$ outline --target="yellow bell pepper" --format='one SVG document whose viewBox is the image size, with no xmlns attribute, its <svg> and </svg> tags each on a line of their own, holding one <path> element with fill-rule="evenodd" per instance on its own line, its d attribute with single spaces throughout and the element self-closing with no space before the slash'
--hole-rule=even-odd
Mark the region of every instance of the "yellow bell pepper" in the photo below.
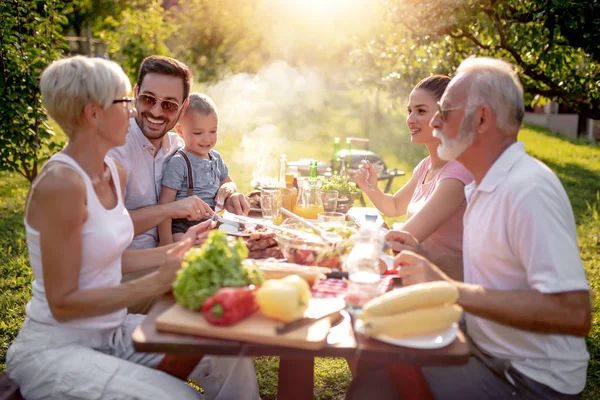
<svg viewBox="0 0 600 400">
<path fill-rule="evenodd" d="M 255 299 L 262 313 L 269 317 L 285 322 L 289 322 L 303 317 L 304 313 L 308 306 L 311 295 L 310 289 L 307 283 L 303 279 L 296 275 L 292 275 L 285 278 L 277 280 L 268 280 L 257 290 Z"/>
</svg>

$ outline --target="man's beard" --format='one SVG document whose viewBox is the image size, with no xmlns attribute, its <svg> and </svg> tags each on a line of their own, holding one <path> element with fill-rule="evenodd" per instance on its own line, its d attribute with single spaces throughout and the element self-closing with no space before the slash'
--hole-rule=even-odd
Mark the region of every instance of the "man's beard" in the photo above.
<svg viewBox="0 0 600 400">
<path fill-rule="evenodd" d="M 437 149 L 438 156 L 443 160 L 448 161 L 454 160 L 460 156 L 465 150 L 471 146 L 475 138 L 475 131 L 472 125 L 474 113 L 466 113 L 459 127 L 459 134 L 457 138 L 452 140 L 446 138 L 440 129 L 434 129 L 433 136 L 440 140 L 440 144 Z"/>
<path fill-rule="evenodd" d="M 139 115 L 136 119 L 137 124 L 142 132 L 148 139 L 153 140 L 161 139 L 174 127 L 177 122 L 178 118 L 170 120 L 166 118 L 155 118 L 151 113 L 144 112 Z M 165 122 L 164 128 L 160 130 L 154 130 L 150 129 L 146 126 L 147 122 L 145 118 L 143 118 L 148 116 L 153 119 L 157 120 L 161 120 Z"/>
</svg>

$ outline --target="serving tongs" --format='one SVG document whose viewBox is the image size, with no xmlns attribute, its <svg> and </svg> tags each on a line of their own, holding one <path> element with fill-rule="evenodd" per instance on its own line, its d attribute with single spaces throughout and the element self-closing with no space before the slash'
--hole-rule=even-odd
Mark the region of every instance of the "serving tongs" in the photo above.
<svg viewBox="0 0 600 400">
<path fill-rule="evenodd" d="M 330 243 L 333 244 L 339 243 L 342 239 L 342 237 L 334 232 L 330 232 L 325 230 L 305 219 L 282 207 L 280 210 L 283 214 L 296 220 L 302 223 L 308 227 L 314 230 L 321 238 Z"/>
<path fill-rule="evenodd" d="M 289 228 L 282 227 L 266 221 L 256 219 L 249 217 L 238 215 L 232 215 L 231 217 L 246 225 L 257 225 L 276 230 L 296 236 L 312 242 L 320 242 L 322 241 L 321 237 L 307 232 Z"/>
</svg>

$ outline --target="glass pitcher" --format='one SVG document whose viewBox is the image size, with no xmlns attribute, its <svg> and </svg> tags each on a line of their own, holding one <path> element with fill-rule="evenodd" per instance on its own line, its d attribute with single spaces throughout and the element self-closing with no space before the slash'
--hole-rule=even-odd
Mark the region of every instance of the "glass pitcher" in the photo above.
<svg viewBox="0 0 600 400">
<path fill-rule="evenodd" d="M 317 220 L 317 214 L 325 211 L 322 202 L 320 190 L 322 182 L 316 179 L 307 179 L 298 182 L 299 188 L 296 205 L 294 211 L 297 215 L 306 219 L 310 219 Z"/>
</svg>

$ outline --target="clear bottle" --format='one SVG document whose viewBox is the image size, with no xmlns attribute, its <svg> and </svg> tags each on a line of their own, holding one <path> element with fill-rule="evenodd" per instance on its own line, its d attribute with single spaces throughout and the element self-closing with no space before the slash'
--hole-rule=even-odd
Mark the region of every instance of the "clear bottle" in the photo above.
<svg viewBox="0 0 600 400">
<path fill-rule="evenodd" d="M 280 159 L 279 178 L 276 187 L 277 205 L 285 208 L 289 210 L 291 201 L 291 194 L 287 197 L 285 192 L 286 184 L 287 158 L 286 154 L 281 154 Z M 280 225 L 284 220 L 283 215 L 277 206 L 277 210 L 273 210 L 273 224 Z"/>
<path fill-rule="evenodd" d="M 368 301 L 378 295 L 379 285 L 381 278 L 379 267 L 379 260 L 381 256 L 384 243 L 384 238 L 379 228 L 376 223 L 377 219 L 377 215 L 372 216 L 368 215 L 354 240 L 355 243 L 345 263 L 345 267 L 348 272 L 349 278 L 346 301 L 351 307 L 360 308 Z"/>
<path fill-rule="evenodd" d="M 287 158 L 286 154 L 282 154 L 280 157 L 279 174 L 278 186 L 281 187 L 286 187 L 286 182 L 287 162 Z"/>
<path fill-rule="evenodd" d="M 347 170 L 351 169 L 352 156 L 351 151 L 351 145 L 352 141 L 350 138 L 346 138 L 346 151 L 345 158 L 346 168 Z"/>
<path fill-rule="evenodd" d="M 340 140 L 339 136 L 334 138 L 334 143 L 332 157 L 332 174 L 334 175 L 338 175 L 339 173 L 340 167 L 339 160 L 340 144 Z"/>
</svg>

